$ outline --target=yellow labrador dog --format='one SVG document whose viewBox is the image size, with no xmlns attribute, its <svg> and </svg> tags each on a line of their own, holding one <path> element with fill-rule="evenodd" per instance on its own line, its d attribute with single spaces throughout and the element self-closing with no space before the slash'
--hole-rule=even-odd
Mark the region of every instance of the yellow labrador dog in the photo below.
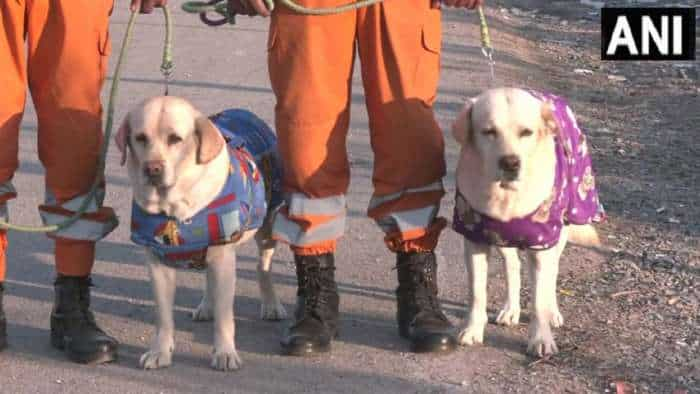
<svg viewBox="0 0 700 394">
<path fill-rule="evenodd" d="M 225 139 L 221 129 L 184 99 L 175 97 L 155 97 L 145 101 L 131 110 L 124 120 L 116 138 L 117 144 L 122 152 L 122 164 L 126 163 L 133 188 L 132 240 L 145 247 L 157 312 L 157 329 L 149 350 L 140 359 L 140 364 L 145 370 L 170 366 L 174 345 L 173 303 L 176 284 L 176 267 L 206 268 L 206 286 L 201 302 L 193 315 L 194 320 L 214 320 L 214 335 L 212 368 L 225 371 L 238 369 L 242 363 L 236 351 L 233 303 L 235 289 L 236 247 L 254 237 L 260 252 L 258 276 L 262 299 L 261 314 L 264 319 L 283 319 L 287 315 L 273 288 L 270 271 L 275 244 L 271 239 L 270 220 L 264 201 L 267 194 L 251 152 L 231 134 Z M 236 128 L 242 112 L 248 122 L 241 126 L 249 128 L 262 122 L 251 114 L 244 111 L 232 115 L 231 119 L 223 119 L 230 114 L 224 111 L 219 118 Z M 274 142 L 274 135 L 264 135 L 268 140 Z M 242 201 L 247 195 L 252 201 Z"/>
<path fill-rule="evenodd" d="M 471 301 L 467 325 L 460 334 L 460 342 L 466 346 L 482 342 L 487 321 L 486 302 L 487 265 L 492 249 L 496 249 L 504 259 L 507 283 L 507 302 L 496 318 L 499 325 L 517 325 L 520 318 L 520 262 L 517 251 L 524 250 L 528 256 L 534 308 L 530 321 L 528 351 L 534 355 L 543 356 L 558 352 L 551 328 L 563 325 L 563 318 L 558 307 L 556 286 L 559 260 L 567 241 L 590 246 L 599 244 L 598 236 L 591 223 L 601 220 L 604 214 L 599 203 L 586 141 L 570 108 L 562 98 L 546 93 L 510 88 L 490 89 L 468 102 L 453 125 L 453 136 L 462 146 L 456 174 L 457 190 L 453 228 L 465 237 L 465 257 L 471 292 Z"/>
</svg>

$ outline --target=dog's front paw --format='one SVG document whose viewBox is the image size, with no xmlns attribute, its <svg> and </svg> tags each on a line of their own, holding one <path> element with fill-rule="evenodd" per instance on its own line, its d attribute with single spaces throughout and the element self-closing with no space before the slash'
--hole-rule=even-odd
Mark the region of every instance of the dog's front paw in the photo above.
<svg viewBox="0 0 700 394">
<path fill-rule="evenodd" d="M 149 350 L 149 351 L 143 354 L 140 359 L 140 364 L 141 368 L 146 369 L 157 369 L 166 367 L 171 365 L 172 361 L 172 351 Z"/>
<path fill-rule="evenodd" d="M 242 362 L 236 351 L 237 350 L 231 350 L 227 351 L 215 351 L 212 358 L 211 367 L 214 369 L 221 371 L 229 371 L 238 370 L 242 366 Z"/>
<path fill-rule="evenodd" d="M 558 349 L 550 329 L 540 329 L 535 330 L 529 341 L 527 350 L 529 354 L 539 357 L 546 357 L 557 353 Z"/>
<path fill-rule="evenodd" d="M 283 320 L 287 318 L 287 313 L 284 307 L 278 299 L 271 302 L 261 302 L 261 318 L 264 320 L 273 320 L 271 321 Z"/>
<path fill-rule="evenodd" d="M 459 343 L 464 346 L 469 346 L 483 343 L 484 331 L 485 328 L 484 325 L 478 324 L 470 324 L 459 333 L 458 338 Z"/>
<path fill-rule="evenodd" d="M 552 316 L 550 322 L 552 327 L 558 328 L 563 326 L 564 322 L 564 319 L 562 315 L 557 307 L 555 307 L 552 312 Z"/>
<path fill-rule="evenodd" d="M 520 314 L 520 306 L 511 306 L 510 304 L 506 304 L 502 310 L 499 313 L 496 319 L 496 323 L 500 325 L 511 326 L 515 326 L 519 324 Z"/>
<path fill-rule="evenodd" d="M 196 310 L 192 313 L 192 317 L 193 321 L 212 321 L 214 318 L 213 310 L 210 304 L 206 300 L 202 300 Z"/>
</svg>

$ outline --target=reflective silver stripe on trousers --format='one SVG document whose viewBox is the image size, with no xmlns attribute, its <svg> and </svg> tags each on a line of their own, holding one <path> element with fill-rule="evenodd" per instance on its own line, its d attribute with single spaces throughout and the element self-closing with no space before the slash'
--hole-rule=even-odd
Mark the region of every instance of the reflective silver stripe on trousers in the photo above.
<svg viewBox="0 0 700 394">
<path fill-rule="evenodd" d="M 113 217 L 104 222 L 82 218 L 77 221 L 68 227 L 50 234 L 62 238 L 92 241 L 97 241 L 103 238 L 115 229 L 118 224 L 117 218 Z M 75 213 L 80 207 L 87 196 L 87 194 L 80 195 L 60 205 L 58 205 L 55 197 L 48 189 L 45 196 L 45 201 L 46 205 L 54 206 L 59 206 L 64 209 Z M 41 219 L 45 225 L 55 225 L 64 222 L 67 218 L 67 216 L 40 210 Z M 105 188 L 99 188 L 96 194 L 96 198 L 91 200 L 85 213 L 97 213 L 102 206 L 105 195 Z"/>
<path fill-rule="evenodd" d="M 302 246 L 315 244 L 320 242 L 334 240 L 339 238 L 344 234 L 346 216 L 344 212 L 333 219 L 327 222 L 314 227 L 309 232 L 304 232 L 300 226 L 279 211 L 275 217 L 272 231 L 273 233 L 273 238 L 278 239 L 295 246 Z"/>
<path fill-rule="evenodd" d="M 59 205 L 54 195 L 47 189 L 45 196 L 45 204 L 52 206 L 59 206 L 64 209 L 74 212 L 78 210 L 87 196 L 87 193 L 76 197 Z M 97 212 L 103 203 L 105 195 L 105 188 L 98 188 L 96 194 L 95 198 L 91 200 L 87 208 L 86 213 L 93 213 Z"/>
<path fill-rule="evenodd" d="M 335 216 L 343 214 L 346 208 L 346 201 L 344 195 L 340 195 L 321 198 L 310 198 L 300 193 L 290 193 L 286 198 L 289 214 L 294 217 L 315 216 Z"/>
<path fill-rule="evenodd" d="M 414 193 L 436 191 L 440 191 L 444 190 L 442 181 L 437 181 L 428 185 L 416 188 L 411 188 L 403 190 L 399 192 L 388 195 L 372 197 L 369 204 L 369 210 L 373 209 L 386 202 L 400 199 L 402 197 L 407 194 Z"/>
<path fill-rule="evenodd" d="M 16 193 L 16 190 L 10 181 L 6 181 L 8 182 L 0 183 L 0 196 L 11 193 Z M 0 220 L 7 222 L 9 221 L 9 211 L 8 207 L 6 203 L 0 203 Z"/>
<path fill-rule="evenodd" d="M 16 193 L 16 190 L 10 181 L 6 181 L 8 182 L 0 183 L 0 197 L 4 194 L 11 193 Z"/>
<path fill-rule="evenodd" d="M 432 224 L 437 214 L 439 209 L 437 205 L 432 205 L 427 207 L 392 213 L 376 221 L 380 228 L 386 233 L 393 233 L 398 231 L 404 233 L 418 229 L 426 229 Z"/>
<path fill-rule="evenodd" d="M 58 237 L 70 239 L 92 241 L 97 241 L 103 238 L 118 226 L 117 218 L 113 218 L 105 222 L 90 220 L 84 218 L 77 221 L 68 227 L 50 234 Z M 43 222 L 48 225 L 55 224 L 65 221 L 67 217 L 63 215 L 39 211 Z"/>
</svg>

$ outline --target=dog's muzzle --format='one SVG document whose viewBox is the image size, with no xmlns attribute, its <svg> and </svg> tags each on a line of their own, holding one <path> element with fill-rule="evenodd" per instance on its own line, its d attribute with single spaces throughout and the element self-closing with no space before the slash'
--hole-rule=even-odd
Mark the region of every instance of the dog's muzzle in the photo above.
<svg viewBox="0 0 700 394">
<path fill-rule="evenodd" d="M 149 161 L 144 163 L 143 170 L 148 183 L 154 186 L 159 186 L 163 181 L 165 169 L 164 162 L 162 161 Z"/>
<path fill-rule="evenodd" d="M 501 171 L 501 176 L 504 181 L 510 182 L 518 180 L 521 167 L 521 161 L 517 155 L 505 155 L 500 158 L 498 164 L 499 168 Z"/>
</svg>

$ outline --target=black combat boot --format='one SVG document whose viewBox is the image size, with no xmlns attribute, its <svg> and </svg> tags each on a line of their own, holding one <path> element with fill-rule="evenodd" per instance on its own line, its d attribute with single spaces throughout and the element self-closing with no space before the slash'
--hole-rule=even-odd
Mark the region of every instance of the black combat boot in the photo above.
<svg viewBox="0 0 700 394">
<path fill-rule="evenodd" d="M 59 274 L 54 284 L 55 288 L 55 302 L 51 317 L 51 342 L 53 346 L 64 351 L 69 359 L 75 362 L 95 364 L 110 362 L 116 360 L 118 343 L 115 339 L 109 336 L 97 326 L 94 316 L 90 310 L 90 291 L 91 281 L 89 276 L 81 277 L 64 276 Z"/>
<path fill-rule="evenodd" d="M 332 253 L 313 256 L 295 256 L 298 286 L 296 308 L 292 325 L 288 328 L 281 343 L 283 353 L 287 355 L 304 356 L 330 351 L 332 340 L 337 334 L 339 299 L 337 288 L 334 278 L 334 257 Z"/>
<path fill-rule="evenodd" d="M 419 252 L 403 253 L 399 252 L 397 256 L 397 268 L 399 285 L 396 291 L 397 297 L 397 317 L 400 335 L 411 342 L 411 350 L 418 353 L 429 352 L 448 352 L 453 350 L 458 346 L 454 328 L 443 313 L 439 304 L 437 282 L 437 265 L 435 256 L 433 252 Z"/>
<path fill-rule="evenodd" d="M 4 286 L 3 282 L 0 282 L 0 351 L 2 351 L 7 345 L 6 322 L 5 316 L 3 308 L 3 300 Z"/>
</svg>

